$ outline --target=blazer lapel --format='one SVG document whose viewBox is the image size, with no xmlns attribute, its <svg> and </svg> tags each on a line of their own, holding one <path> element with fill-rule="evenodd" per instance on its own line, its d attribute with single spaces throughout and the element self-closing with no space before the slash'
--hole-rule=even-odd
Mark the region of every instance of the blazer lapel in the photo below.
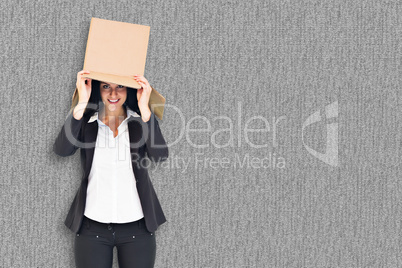
<svg viewBox="0 0 402 268">
<path fill-rule="evenodd" d="M 142 128 L 141 123 L 138 118 L 131 117 L 128 121 L 128 129 L 129 133 L 130 147 L 131 155 L 138 153 L 139 149 L 139 146 L 141 146 L 142 134 Z"/>
<path fill-rule="evenodd" d="M 142 180 L 144 179 L 144 175 L 143 170 L 139 167 L 141 163 L 136 161 L 141 161 L 141 153 L 140 148 L 144 145 L 142 132 L 143 133 L 141 124 L 142 120 L 137 117 L 131 117 L 128 121 L 128 129 L 129 133 L 130 147 L 132 166 L 133 172 L 135 176 L 137 183 L 137 189 L 141 199 L 142 197 L 142 184 L 143 186 Z"/>
<path fill-rule="evenodd" d="M 85 149 L 86 163 L 86 176 L 84 177 L 88 177 L 91 169 L 94 153 L 96 142 L 98 130 L 98 123 L 99 122 L 96 121 L 89 123 L 86 124 L 84 138 L 85 136 L 85 144 L 88 148 Z"/>
</svg>

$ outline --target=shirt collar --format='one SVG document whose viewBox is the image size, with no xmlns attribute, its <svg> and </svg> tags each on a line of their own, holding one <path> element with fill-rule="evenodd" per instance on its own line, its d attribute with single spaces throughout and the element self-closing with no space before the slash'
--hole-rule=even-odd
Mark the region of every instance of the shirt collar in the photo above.
<svg viewBox="0 0 402 268">
<path fill-rule="evenodd" d="M 140 115 L 132 110 L 127 106 L 126 105 L 127 111 L 127 118 L 129 118 L 131 116 L 136 117 L 140 117 Z M 96 121 L 98 118 L 98 112 L 95 112 L 94 115 L 92 115 L 88 122 L 89 123 Z"/>
</svg>

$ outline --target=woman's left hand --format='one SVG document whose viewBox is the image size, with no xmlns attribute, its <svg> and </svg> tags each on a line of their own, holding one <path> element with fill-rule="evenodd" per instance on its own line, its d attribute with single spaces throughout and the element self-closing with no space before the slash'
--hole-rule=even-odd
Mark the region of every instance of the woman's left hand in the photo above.
<svg viewBox="0 0 402 268">
<path fill-rule="evenodd" d="M 139 84 L 140 84 L 141 88 L 137 90 L 137 96 L 138 106 L 141 112 L 143 121 L 148 121 L 150 117 L 151 113 L 148 104 L 152 89 L 149 83 L 145 77 L 141 75 L 134 75 L 133 77 L 135 81 Z"/>
</svg>

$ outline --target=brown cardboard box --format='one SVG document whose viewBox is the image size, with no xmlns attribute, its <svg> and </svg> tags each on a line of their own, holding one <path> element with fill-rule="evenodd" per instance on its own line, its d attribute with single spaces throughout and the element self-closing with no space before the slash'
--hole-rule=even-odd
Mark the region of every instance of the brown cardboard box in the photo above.
<svg viewBox="0 0 402 268">
<path fill-rule="evenodd" d="M 82 76 L 101 81 L 113 83 L 133 88 L 141 88 L 141 86 L 132 78 L 134 74 L 144 75 L 145 64 L 150 30 L 149 26 L 135 24 L 101 19 L 92 17 L 88 37 L 84 65 L 83 69 L 91 72 Z M 149 104 L 150 108 L 155 115 L 161 119 L 163 118 L 165 99 L 159 92 L 152 88 Z M 78 100 L 77 88 L 73 96 L 73 103 Z"/>
</svg>

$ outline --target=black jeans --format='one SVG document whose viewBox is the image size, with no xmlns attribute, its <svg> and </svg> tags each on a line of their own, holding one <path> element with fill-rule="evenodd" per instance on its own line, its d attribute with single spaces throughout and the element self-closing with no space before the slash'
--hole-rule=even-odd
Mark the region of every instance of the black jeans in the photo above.
<svg viewBox="0 0 402 268">
<path fill-rule="evenodd" d="M 154 232 L 150 232 L 146 229 L 144 217 L 137 221 L 122 224 L 112 223 L 108 224 L 95 221 L 84 216 L 83 222 L 80 229 L 76 235 L 74 245 L 76 268 L 111 268 L 113 261 L 113 247 L 117 246 L 119 268 L 124 268 L 150 268 L 154 267 L 156 252 L 156 241 Z"/>
</svg>

